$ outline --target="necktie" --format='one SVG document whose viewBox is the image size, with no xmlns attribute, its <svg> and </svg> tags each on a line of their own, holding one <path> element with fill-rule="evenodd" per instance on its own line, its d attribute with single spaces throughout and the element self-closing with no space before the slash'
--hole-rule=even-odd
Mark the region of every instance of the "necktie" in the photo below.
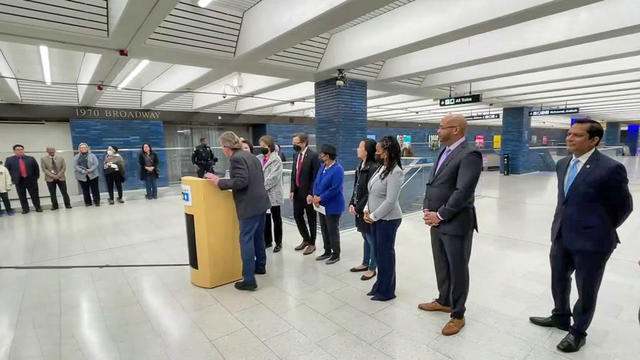
<svg viewBox="0 0 640 360">
<path fill-rule="evenodd" d="M 23 157 L 19 157 L 19 166 L 22 179 L 27 177 L 27 172 Z"/>
<path fill-rule="evenodd" d="M 303 154 L 301 152 L 298 156 L 296 171 L 296 186 L 299 187 L 300 187 L 300 177 L 302 165 Z"/>
<path fill-rule="evenodd" d="M 578 173 L 578 166 L 579 160 L 577 159 L 573 159 L 570 166 L 566 184 L 565 187 L 565 196 L 567 195 L 570 188 Z"/>
<path fill-rule="evenodd" d="M 57 165 L 55 159 L 55 157 L 51 157 L 52 165 L 52 169 L 55 174 L 57 174 L 58 170 Z"/>
<path fill-rule="evenodd" d="M 444 162 L 452 150 L 451 149 L 447 147 L 441 157 L 437 165 L 436 172 L 440 169 L 441 166 Z"/>
</svg>

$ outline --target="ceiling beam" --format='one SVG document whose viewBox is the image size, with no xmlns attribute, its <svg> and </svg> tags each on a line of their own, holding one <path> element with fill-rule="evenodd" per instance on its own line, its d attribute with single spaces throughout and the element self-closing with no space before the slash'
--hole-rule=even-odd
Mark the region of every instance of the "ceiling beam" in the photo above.
<svg viewBox="0 0 640 360">
<path fill-rule="evenodd" d="M 636 14 L 640 13 L 640 2 L 633 0 L 614 0 L 599 2 L 508 27 L 472 36 L 467 38 L 428 48 L 386 60 L 379 74 L 378 80 L 393 81 L 420 75 L 437 72 L 530 54 L 640 32 L 640 18 Z M 468 10 L 465 6 L 460 9 Z"/>
<path fill-rule="evenodd" d="M 17 80 L 11 79 L 16 77 L 14 73 L 4 55 L 0 50 L 0 75 L 2 76 L 0 79 L 0 98 L 3 102 L 14 103 L 20 103 L 21 99 L 20 92 Z"/>
</svg>

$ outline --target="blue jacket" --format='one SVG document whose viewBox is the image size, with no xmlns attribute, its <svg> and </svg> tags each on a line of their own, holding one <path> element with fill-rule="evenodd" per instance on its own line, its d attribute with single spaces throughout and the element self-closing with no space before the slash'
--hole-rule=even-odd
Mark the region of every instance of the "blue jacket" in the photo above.
<svg viewBox="0 0 640 360">
<path fill-rule="evenodd" d="M 622 164 L 612 159 L 596 150 L 589 158 L 583 166 L 573 182 L 566 197 L 564 193 L 564 179 L 570 165 L 571 157 L 562 158 L 557 164 L 558 192 L 557 205 L 551 231 L 551 238 L 553 242 L 561 240 L 569 250 L 609 253 L 614 249 L 619 241 L 616 230 L 626 219 L 633 209 L 632 198 L 628 188 L 628 180 L 625 168 Z"/>
<path fill-rule="evenodd" d="M 344 170 L 342 166 L 336 161 L 331 167 L 325 170 L 325 166 L 323 163 L 319 169 L 313 187 L 313 194 L 321 197 L 320 205 L 325 207 L 327 215 L 337 215 L 342 213 L 345 208 L 345 202 L 343 194 Z"/>
</svg>

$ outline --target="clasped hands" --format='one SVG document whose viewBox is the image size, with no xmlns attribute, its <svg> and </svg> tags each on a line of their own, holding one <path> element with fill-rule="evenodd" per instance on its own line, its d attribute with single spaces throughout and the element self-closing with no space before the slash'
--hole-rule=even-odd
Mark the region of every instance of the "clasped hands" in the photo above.
<svg viewBox="0 0 640 360">
<path fill-rule="evenodd" d="M 321 198 L 320 196 L 316 195 L 307 195 L 306 200 L 307 204 L 311 204 L 313 203 L 316 207 L 320 206 Z"/>
<path fill-rule="evenodd" d="M 437 212 L 433 211 L 429 211 L 425 209 L 424 211 L 423 209 L 423 219 L 426 225 L 430 226 L 434 226 L 434 227 L 439 225 L 441 221 L 437 214 Z"/>
</svg>

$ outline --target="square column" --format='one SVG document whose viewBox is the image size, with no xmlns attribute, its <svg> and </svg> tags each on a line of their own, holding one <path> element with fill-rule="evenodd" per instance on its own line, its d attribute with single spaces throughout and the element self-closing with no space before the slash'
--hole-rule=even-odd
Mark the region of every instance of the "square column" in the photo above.
<svg viewBox="0 0 640 360">
<path fill-rule="evenodd" d="M 512 174 L 521 174 L 534 171 L 529 161 L 529 141 L 531 130 L 531 118 L 529 115 L 530 107 L 516 107 L 512 108 L 503 108 L 503 120 L 501 158 L 505 154 L 509 154 L 510 158 L 510 168 Z M 501 172 L 503 169 L 503 163 L 501 160 Z"/>
<path fill-rule="evenodd" d="M 620 122 L 607 122 L 603 142 L 606 145 L 611 146 L 620 144 Z"/>
<path fill-rule="evenodd" d="M 359 161 L 356 156 L 356 151 L 360 140 L 366 137 L 367 129 L 367 84 L 365 80 L 349 79 L 346 85 L 342 88 L 336 86 L 336 78 L 315 82 L 315 109 L 316 131 L 316 142 L 318 149 L 324 144 L 331 144 L 336 147 L 338 155 L 337 159 L 342 165 L 346 171 L 355 169 Z"/>
</svg>

